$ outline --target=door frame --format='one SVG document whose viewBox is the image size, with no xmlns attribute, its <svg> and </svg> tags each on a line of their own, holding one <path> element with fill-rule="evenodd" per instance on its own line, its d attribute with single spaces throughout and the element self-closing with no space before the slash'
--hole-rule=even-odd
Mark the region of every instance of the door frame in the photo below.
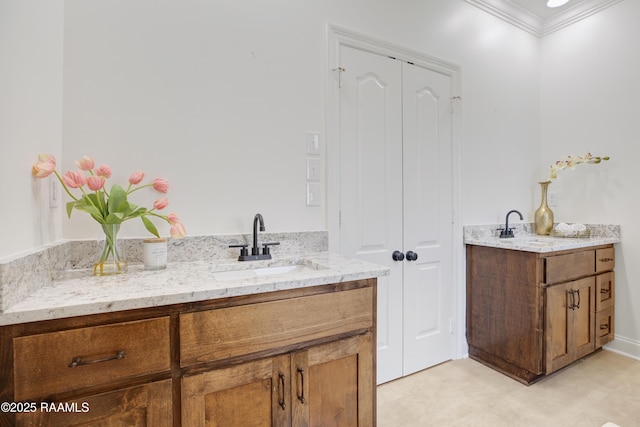
<svg viewBox="0 0 640 427">
<path fill-rule="evenodd" d="M 454 322 L 453 326 L 455 347 L 453 356 L 457 359 L 465 357 L 468 352 L 465 336 L 465 306 L 466 300 L 462 262 L 464 254 L 463 231 L 461 220 L 462 201 L 461 196 L 461 111 L 460 66 L 406 47 L 400 46 L 329 23 L 327 27 L 327 50 L 325 78 L 326 98 L 325 112 L 326 118 L 327 187 L 326 207 L 327 223 L 329 235 L 329 250 L 340 254 L 340 156 L 339 126 L 340 106 L 339 90 L 340 72 L 339 56 L 341 47 L 346 46 L 381 55 L 392 57 L 451 77 L 452 123 L 452 190 L 453 211 L 452 238 L 452 311 Z"/>
</svg>

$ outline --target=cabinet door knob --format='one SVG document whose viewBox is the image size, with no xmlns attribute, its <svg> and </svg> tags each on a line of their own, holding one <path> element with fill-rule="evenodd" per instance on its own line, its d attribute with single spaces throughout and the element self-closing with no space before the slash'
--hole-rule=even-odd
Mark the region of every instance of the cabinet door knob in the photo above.
<svg viewBox="0 0 640 427">
<path fill-rule="evenodd" d="M 401 252 L 397 250 L 392 253 L 392 259 L 395 261 L 403 261 L 405 257 L 405 255 Z"/>
<path fill-rule="evenodd" d="M 408 261 L 416 261 L 418 258 L 418 254 L 412 251 L 408 251 L 406 254 L 406 257 Z"/>
</svg>

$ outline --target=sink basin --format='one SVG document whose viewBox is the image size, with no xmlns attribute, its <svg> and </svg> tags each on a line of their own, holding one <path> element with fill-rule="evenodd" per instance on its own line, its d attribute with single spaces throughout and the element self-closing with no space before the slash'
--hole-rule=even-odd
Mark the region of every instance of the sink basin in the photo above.
<svg viewBox="0 0 640 427">
<path fill-rule="evenodd" d="M 510 244 L 526 246 L 538 246 L 542 247 L 547 246 L 552 246 L 561 242 L 559 240 L 551 237 L 524 237 L 520 238 L 516 237 L 511 239 L 501 239 L 501 243 L 505 243 Z"/>
<path fill-rule="evenodd" d="M 307 272 L 316 271 L 322 267 L 303 264 L 292 264 L 288 265 L 282 265 L 262 266 L 254 268 L 247 268 L 224 271 L 218 271 L 214 272 L 214 278 L 222 280 L 245 279 L 268 276 L 281 276 L 292 275 Z"/>
</svg>

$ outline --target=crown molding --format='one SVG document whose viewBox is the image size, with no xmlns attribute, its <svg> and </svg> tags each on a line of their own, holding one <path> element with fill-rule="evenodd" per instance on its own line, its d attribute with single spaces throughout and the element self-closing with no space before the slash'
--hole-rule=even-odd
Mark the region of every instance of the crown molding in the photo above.
<svg viewBox="0 0 640 427">
<path fill-rule="evenodd" d="M 509 0 L 463 0 L 535 36 L 540 38 L 559 30 L 601 11 L 622 1 L 623 0 L 584 0 L 571 7 L 564 9 L 558 13 L 546 19 L 541 18 Z"/>
</svg>

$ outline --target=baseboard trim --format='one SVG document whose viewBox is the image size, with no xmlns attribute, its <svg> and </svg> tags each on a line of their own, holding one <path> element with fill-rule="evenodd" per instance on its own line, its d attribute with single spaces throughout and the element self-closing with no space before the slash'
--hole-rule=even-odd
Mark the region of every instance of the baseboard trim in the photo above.
<svg viewBox="0 0 640 427">
<path fill-rule="evenodd" d="M 616 335 L 613 341 L 605 345 L 603 348 L 607 350 L 638 360 L 640 360 L 640 341 L 634 340 Z"/>
</svg>

